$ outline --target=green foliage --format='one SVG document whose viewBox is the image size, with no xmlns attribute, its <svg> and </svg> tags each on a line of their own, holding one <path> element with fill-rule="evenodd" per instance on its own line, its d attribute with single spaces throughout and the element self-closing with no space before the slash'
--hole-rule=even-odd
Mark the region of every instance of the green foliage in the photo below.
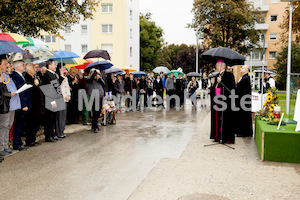
<svg viewBox="0 0 300 200">
<path fill-rule="evenodd" d="M 157 26 L 155 22 L 151 21 L 151 15 L 152 14 L 148 13 L 145 15 L 140 14 L 140 38 L 141 62 L 141 69 L 148 72 L 153 70 L 155 67 L 159 65 L 159 61 L 160 57 L 161 49 L 163 45 L 163 32 L 162 28 Z"/>
<path fill-rule="evenodd" d="M 0 20 L 0 29 L 4 32 L 10 32 L 19 33 L 23 34 L 27 36 L 38 36 L 40 33 L 40 31 L 45 31 L 54 34 L 58 34 L 58 31 L 65 28 L 65 26 L 72 25 L 78 23 L 81 16 L 83 19 L 92 18 L 93 14 L 92 13 L 95 9 L 98 4 L 98 0 L 83 0 L 81 4 L 76 0 L 2 0 L 0 3 L 0 9 L 1 13 Z"/>
<path fill-rule="evenodd" d="M 277 77 L 276 84 L 279 89 L 285 89 L 286 84 L 287 68 L 287 60 L 288 48 L 286 45 L 285 47 L 283 46 L 277 56 L 277 60 L 274 66 L 275 66 L 275 68 L 277 73 Z M 300 73 L 300 45 L 296 43 L 294 43 L 293 42 L 291 51 L 292 55 L 292 63 L 291 72 L 294 73 Z"/>
<path fill-rule="evenodd" d="M 295 42 L 300 43 L 300 6 L 300 2 L 294 2 L 293 5 L 293 14 L 292 27 L 292 31 L 295 41 Z M 283 30 L 282 33 L 281 39 L 283 43 L 287 43 L 289 30 L 289 7 L 288 5 L 285 9 L 285 13 L 283 22 L 280 24 L 280 28 Z"/>
<path fill-rule="evenodd" d="M 193 23 L 188 25 L 188 27 L 192 28 L 198 32 L 203 34 L 205 40 L 208 47 L 217 47 L 219 46 L 228 47 L 238 51 L 242 53 L 253 47 L 258 44 L 259 38 L 259 31 L 255 30 L 255 22 L 260 22 L 261 16 L 254 8 L 252 4 L 245 0 L 198 0 L 194 0 L 194 6 L 192 11 L 194 15 Z"/>
</svg>

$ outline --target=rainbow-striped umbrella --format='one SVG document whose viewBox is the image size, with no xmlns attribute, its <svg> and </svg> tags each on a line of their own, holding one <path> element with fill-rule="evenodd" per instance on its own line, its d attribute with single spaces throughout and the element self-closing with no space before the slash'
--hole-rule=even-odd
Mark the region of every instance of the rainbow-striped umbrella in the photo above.
<svg viewBox="0 0 300 200">
<path fill-rule="evenodd" d="M 19 44 L 25 44 L 30 42 L 27 39 L 20 35 L 15 33 L 0 33 L 0 40 L 4 40 L 13 42 L 18 45 Z"/>
</svg>

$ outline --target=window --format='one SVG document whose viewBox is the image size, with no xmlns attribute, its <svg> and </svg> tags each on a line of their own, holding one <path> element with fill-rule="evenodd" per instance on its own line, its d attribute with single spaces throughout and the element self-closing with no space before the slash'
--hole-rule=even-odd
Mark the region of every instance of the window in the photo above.
<svg viewBox="0 0 300 200">
<path fill-rule="evenodd" d="M 86 34 L 87 32 L 87 25 L 81 25 L 81 32 L 82 34 Z"/>
<path fill-rule="evenodd" d="M 132 17 L 133 13 L 131 9 L 130 10 L 130 19 L 132 19 Z"/>
<path fill-rule="evenodd" d="M 270 51 L 269 54 L 269 59 L 276 59 L 276 53 L 277 55 L 276 51 Z"/>
<path fill-rule="evenodd" d="M 133 34 L 132 31 L 132 27 L 130 30 L 130 37 L 131 39 Z"/>
<path fill-rule="evenodd" d="M 102 33 L 112 33 L 113 31 L 113 25 L 111 24 L 102 24 Z"/>
<path fill-rule="evenodd" d="M 262 61 L 264 59 L 263 56 L 264 58 L 264 53 L 263 52 L 255 51 L 257 52 L 252 52 L 252 60 L 258 60 Z"/>
<path fill-rule="evenodd" d="M 113 53 L 113 44 L 101 44 L 101 49 L 105 50 L 109 53 L 111 53 L 109 54 Z"/>
<path fill-rule="evenodd" d="M 260 35 L 260 41 L 262 44 L 265 40 L 265 33 L 261 34 Z"/>
<path fill-rule="evenodd" d="M 84 54 L 88 52 L 88 45 L 84 44 L 82 44 L 81 47 L 82 54 Z"/>
<path fill-rule="evenodd" d="M 277 22 L 277 15 L 271 15 L 270 20 L 272 22 Z"/>
<path fill-rule="evenodd" d="M 102 13 L 112 13 L 113 9 L 113 8 L 112 4 L 101 4 L 102 8 Z"/>
<path fill-rule="evenodd" d="M 71 33 L 71 27 L 70 26 L 66 26 L 65 29 L 65 33 Z"/>
<path fill-rule="evenodd" d="M 130 47 L 130 54 L 131 58 L 133 54 L 133 49 L 134 48 Z"/>
<path fill-rule="evenodd" d="M 271 3 L 278 3 L 278 0 L 271 0 Z"/>
<path fill-rule="evenodd" d="M 274 41 L 277 40 L 277 33 L 270 33 L 270 40 Z"/>
<path fill-rule="evenodd" d="M 73 51 L 71 49 L 71 45 L 70 44 L 66 44 L 65 47 L 65 51 Z"/>
<path fill-rule="evenodd" d="M 56 40 L 55 36 L 47 35 L 43 35 L 45 36 L 41 36 L 41 40 L 44 42 L 49 43 L 55 43 L 56 41 Z"/>
</svg>

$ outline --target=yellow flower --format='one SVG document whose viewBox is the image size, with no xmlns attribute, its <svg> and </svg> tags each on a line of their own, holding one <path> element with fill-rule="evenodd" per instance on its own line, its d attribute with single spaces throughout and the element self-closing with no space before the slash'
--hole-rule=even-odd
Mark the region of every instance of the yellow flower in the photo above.
<svg viewBox="0 0 300 200">
<path fill-rule="evenodd" d="M 273 113 L 268 114 L 272 117 L 273 115 Z"/>
<path fill-rule="evenodd" d="M 272 104 L 271 103 L 271 107 L 274 107 L 276 105 Z"/>
</svg>

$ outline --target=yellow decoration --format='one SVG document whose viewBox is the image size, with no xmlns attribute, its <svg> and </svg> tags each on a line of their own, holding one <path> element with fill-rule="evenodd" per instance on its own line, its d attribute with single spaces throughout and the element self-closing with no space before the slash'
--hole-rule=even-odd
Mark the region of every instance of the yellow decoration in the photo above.
<svg viewBox="0 0 300 200">
<path fill-rule="evenodd" d="M 4 84 L 8 84 L 10 82 L 10 78 L 8 77 L 6 78 L 8 79 L 7 82 L 3 81 L 2 83 Z"/>
<path fill-rule="evenodd" d="M 272 117 L 273 115 L 273 113 L 268 114 Z"/>
<path fill-rule="evenodd" d="M 271 104 L 272 107 L 276 106 L 274 105 L 276 104 Z"/>
</svg>

